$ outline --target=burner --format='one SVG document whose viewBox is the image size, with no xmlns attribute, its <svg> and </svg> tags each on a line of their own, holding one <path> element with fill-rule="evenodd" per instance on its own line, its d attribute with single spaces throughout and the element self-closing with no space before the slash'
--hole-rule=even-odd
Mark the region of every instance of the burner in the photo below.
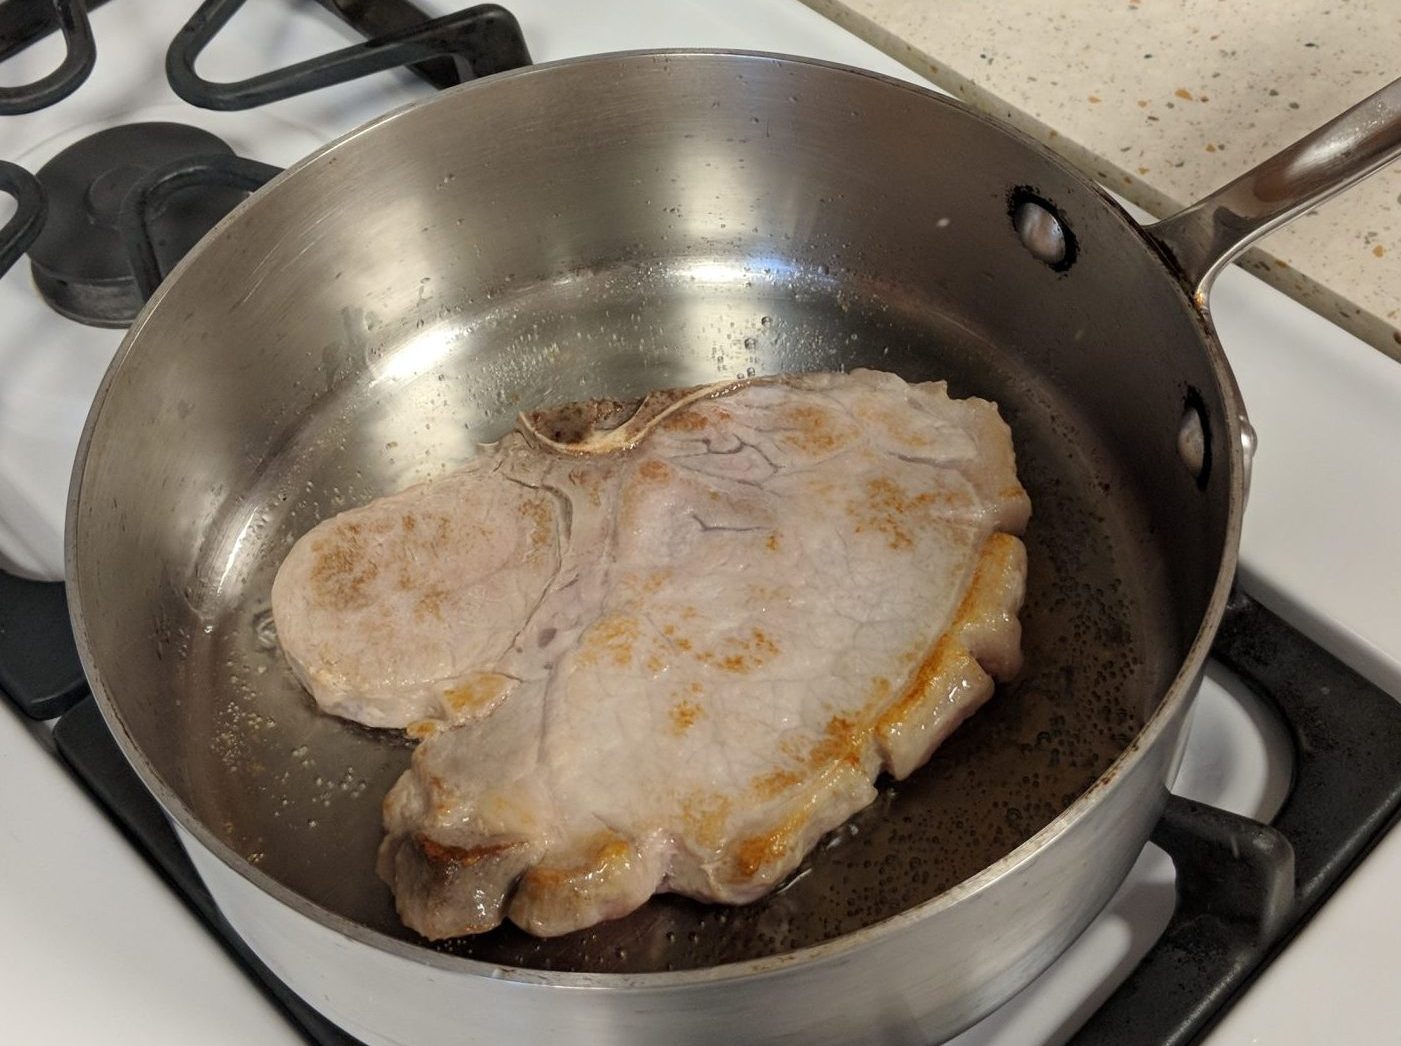
<svg viewBox="0 0 1401 1046">
<path fill-rule="evenodd" d="M 211 133 L 182 124 L 153 122 L 127 125 L 100 131 L 63 150 L 36 173 L 49 199 L 49 214 L 44 229 L 29 252 L 35 284 L 46 302 L 61 315 L 97 327 L 123 327 L 130 324 L 144 304 L 119 227 L 118 216 L 128 192 L 143 175 L 182 159 L 213 155 L 232 155 L 231 148 Z M 223 187 L 195 187 L 174 192 L 161 212 L 149 221 L 161 271 L 168 271 L 213 225 L 245 197 L 244 191 Z"/>
</svg>

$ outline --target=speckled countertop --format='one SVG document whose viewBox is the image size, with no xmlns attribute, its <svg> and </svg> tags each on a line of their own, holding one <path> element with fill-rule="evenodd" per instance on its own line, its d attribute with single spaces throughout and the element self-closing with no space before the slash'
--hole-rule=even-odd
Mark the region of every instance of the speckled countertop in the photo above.
<svg viewBox="0 0 1401 1046">
<path fill-rule="evenodd" d="M 1036 136 L 1093 177 L 1159 217 L 1193 201 L 1401 75 L 1401 0 L 871 0 L 806 0 L 812 6 L 949 91 Z M 1243 260 L 1246 267 L 1395 358 L 1401 359 L 1401 160 L 1362 184 L 1266 238 Z"/>
</svg>

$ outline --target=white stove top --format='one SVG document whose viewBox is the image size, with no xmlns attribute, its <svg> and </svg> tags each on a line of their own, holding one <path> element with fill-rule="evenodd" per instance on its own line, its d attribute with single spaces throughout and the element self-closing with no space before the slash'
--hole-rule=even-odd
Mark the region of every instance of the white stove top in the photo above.
<svg viewBox="0 0 1401 1046">
<path fill-rule="evenodd" d="M 0 996 L 9 1041 L 59 1043 L 296 1043 L 300 1039 L 63 771 L 47 750 L 47 735 L 0 711 L 0 940 Z M 1401 367 L 1238 269 L 1218 281 L 1212 309 L 1261 439 L 1241 556 L 1245 587 L 1392 693 L 1401 693 L 1401 548 L 1393 535 L 1401 495 Z M 64 102 L 35 114 L 0 118 L 0 156 L 35 169 L 84 133 L 133 120 L 177 120 L 215 131 L 244 156 L 284 165 L 381 111 L 424 95 L 428 89 L 406 74 L 388 74 L 244 113 L 220 114 L 192 108 L 177 100 L 163 79 L 163 52 L 194 0 L 153 4 L 113 0 L 92 15 L 99 59 L 90 80 Z M 41 306 L 22 261 L 0 286 L 0 566 L 39 576 L 58 576 L 67 475 L 87 405 L 122 333 L 78 326 Z M 1396 940 L 1401 921 L 1401 833 L 1392 833 L 1209 1037 L 1212 1046 L 1319 1041 L 1396 1041 L 1401 1022 L 1401 947 Z M 574 3 L 522 0 L 511 4 L 537 61 L 637 47 L 708 46 L 775 50 L 846 62 L 919 82 L 919 78 L 793 0 Z M 1169 916 L 1171 865 L 1151 846 L 1108 909 L 1055 967 L 958 1043 L 1057 1043 L 1072 1016 L 1107 995 Z M 1215 671 L 1204 686 L 1177 791 L 1250 816 L 1269 817 L 1289 772 L 1271 753 L 1271 724 Z M 314 5 L 295 0 L 252 0 L 204 54 L 199 72 L 210 79 L 236 79 L 353 42 L 352 33 Z M 5 83 L 26 83 L 56 66 L 62 47 L 55 36 L 0 66 Z M 459 5 L 423 0 L 421 7 L 436 15 Z M 10 212 L 0 196 L 0 224 Z"/>
</svg>

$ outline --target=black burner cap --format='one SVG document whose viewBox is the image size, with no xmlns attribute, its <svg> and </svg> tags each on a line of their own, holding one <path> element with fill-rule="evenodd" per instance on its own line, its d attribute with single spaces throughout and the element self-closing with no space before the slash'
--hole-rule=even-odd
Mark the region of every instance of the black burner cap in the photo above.
<svg viewBox="0 0 1401 1046">
<path fill-rule="evenodd" d="M 125 327 L 133 321 L 143 303 L 116 220 L 130 188 L 148 172 L 190 157 L 232 153 L 232 149 L 213 134 L 184 124 L 153 122 L 126 125 L 100 131 L 64 149 L 36 173 L 49 198 L 49 214 L 43 230 L 29 252 L 35 285 L 49 305 L 65 316 L 96 327 Z M 177 192 L 150 225 L 162 271 L 168 271 L 207 231 L 244 198 L 245 193 L 233 188 L 195 186 Z"/>
</svg>

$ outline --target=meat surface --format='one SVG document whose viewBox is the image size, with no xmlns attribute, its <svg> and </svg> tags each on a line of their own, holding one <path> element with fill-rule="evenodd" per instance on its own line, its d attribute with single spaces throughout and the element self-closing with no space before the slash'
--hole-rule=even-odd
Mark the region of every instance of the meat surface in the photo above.
<svg viewBox="0 0 1401 1046">
<path fill-rule="evenodd" d="M 344 513 L 315 527 L 292 548 L 273 585 L 273 610 L 285 656 L 324 710 L 374 726 L 402 727 L 421 739 L 408 769 L 386 797 L 379 868 L 407 925 L 434 940 L 489 930 L 507 918 L 536 935 L 554 936 L 628 913 L 660 890 L 731 904 L 755 900 L 782 882 L 820 838 L 873 800 L 879 772 L 906 777 L 1019 666 L 1025 551 L 1018 537 L 1031 508 L 1017 477 L 1009 430 L 988 401 L 950 399 L 942 382 L 911 385 L 888 373 L 794 375 L 651 395 L 640 406 L 598 402 L 536 412 L 456 473 Z"/>
</svg>

